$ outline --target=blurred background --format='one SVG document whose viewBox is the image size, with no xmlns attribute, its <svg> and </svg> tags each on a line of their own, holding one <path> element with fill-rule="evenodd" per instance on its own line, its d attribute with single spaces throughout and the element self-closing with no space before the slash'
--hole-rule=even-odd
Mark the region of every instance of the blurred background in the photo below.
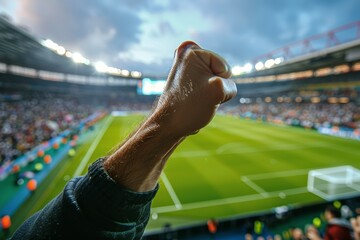
<svg viewBox="0 0 360 240">
<path fill-rule="evenodd" d="M 126 137 L 149 112 L 163 89 L 176 47 L 185 40 L 192 40 L 204 48 L 218 53 L 228 61 L 238 92 L 235 98 L 220 107 L 217 115 L 211 123 L 197 135 L 189 137 L 173 154 L 160 180 L 160 190 L 152 205 L 151 218 L 143 239 L 304 239 L 313 230 L 322 237 L 329 221 L 324 214 L 326 206 L 332 205 L 346 221 L 360 213 L 360 19 L 358 14 L 360 2 L 355 0 L 338 1 L 228 0 L 219 2 L 206 0 L 178 1 L 161 0 L 149 1 L 80 1 L 0 0 L 0 240 L 9 237 L 23 221 L 43 207 L 62 190 L 66 183 L 73 177 L 86 174 L 88 165 L 103 156 Z"/>
</svg>

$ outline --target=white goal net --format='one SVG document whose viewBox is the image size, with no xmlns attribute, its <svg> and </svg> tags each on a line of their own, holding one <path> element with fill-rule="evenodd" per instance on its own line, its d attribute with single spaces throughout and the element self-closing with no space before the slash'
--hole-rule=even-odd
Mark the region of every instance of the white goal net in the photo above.
<svg viewBox="0 0 360 240">
<path fill-rule="evenodd" d="M 339 166 L 339 167 L 311 170 L 308 174 L 308 185 L 307 187 L 309 191 L 328 201 L 331 201 L 336 199 L 347 198 L 355 196 L 360 195 L 360 170 L 355 168 L 351 166 Z"/>
</svg>

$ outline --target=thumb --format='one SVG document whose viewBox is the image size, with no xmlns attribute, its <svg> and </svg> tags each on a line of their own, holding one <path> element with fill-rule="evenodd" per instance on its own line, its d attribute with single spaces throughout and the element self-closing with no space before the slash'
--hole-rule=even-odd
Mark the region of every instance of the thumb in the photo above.
<svg viewBox="0 0 360 240">
<path fill-rule="evenodd" d="M 216 76 L 209 79 L 210 91 L 210 96 L 213 96 L 215 105 L 216 104 L 220 104 L 225 102 L 229 100 L 234 97 L 237 93 L 237 88 L 235 83 L 231 80 L 222 78 Z"/>
</svg>

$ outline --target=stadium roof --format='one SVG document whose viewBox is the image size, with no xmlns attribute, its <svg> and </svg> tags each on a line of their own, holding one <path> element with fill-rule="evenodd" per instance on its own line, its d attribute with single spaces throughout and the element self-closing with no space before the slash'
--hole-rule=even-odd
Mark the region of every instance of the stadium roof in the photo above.
<svg viewBox="0 0 360 240">
<path fill-rule="evenodd" d="M 360 59 L 360 21 L 356 21 L 334 29 L 327 32 L 318 34 L 296 42 L 289 44 L 258 57 L 252 60 L 252 63 L 257 70 L 258 71 L 247 71 L 240 77 L 254 77 L 278 74 L 295 72 L 307 70 L 313 70 L 328 67 L 332 67 L 346 63 L 351 63 Z M 266 66 L 268 61 L 269 65 Z"/>
<path fill-rule="evenodd" d="M 339 45 L 327 48 L 323 50 L 318 51 L 299 56 L 286 61 L 272 68 L 266 69 L 259 71 L 255 71 L 245 75 L 240 76 L 243 77 L 251 77 L 264 76 L 278 74 L 295 72 L 307 70 L 313 70 L 322 68 L 327 67 L 331 67 L 339 65 L 346 63 L 349 63 L 360 60 L 360 39 L 356 40 Z"/>
<path fill-rule="evenodd" d="M 72 74 L 105 76 L 109 74 L 96 72 L 95 66 L 81 63 L 80 64 L 74 63 L 73 59 L 59 54 L 45 46 L 24 29 L 14 25 L 4 16 L 0 16 L 0 62 L 10 65 L 15 65 L 42 70 Z M 273 67 L 259 71 L 254 71 L 237 77 L 240 78 L 263 76 L 301 71 L 306 70 L 311 70 L 339 65 L 345 63 L 356 61 L 360 59 L 360 33 L 353 40 L 335 45 L 316 51 L 307 53 L 287 60 Z M 360 21 L 352 24 L 360 29 Z M 307 44 L 308 39 L 303 42 Z"/>
<path fill-rule="evenodd" d="M 100 67 L 96 65 L 90 65 L 90 61 L 77 53 L 72 53 L 48 39 L 41 42 L 25 30 L 20 27 L 13 25 L 9 19 L 5 15 L 0 15 L 0 62 L 10 65 L 18 65 L 24 67 L 54 72 L 83 75 L 109 76 L 127 78 L 137 78 L 141 77 L 141 73 L 137 71 L 120 70 L 116 68 L 108 67 L 105 65 Z"/>
<path fill-rule="evenodd" d="M 57 54 L 44 46 L 36 39 L 28 33 L 25 30 L 15 26 L 5 17 L 1 15 L 0 20 L 0 62 L 13 65 L 18 65 L 26 67 L 45 70 L 49 71 L 70 73 L 77 74 L 92 74 L 95 72 L 94 68 L 89 66 L 76 64 L 69 59 L 63 56 Z"/>
</svg>

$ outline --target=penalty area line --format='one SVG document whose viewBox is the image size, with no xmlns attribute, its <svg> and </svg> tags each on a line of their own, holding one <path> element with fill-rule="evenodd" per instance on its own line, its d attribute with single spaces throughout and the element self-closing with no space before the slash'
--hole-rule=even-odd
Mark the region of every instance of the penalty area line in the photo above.
<svg viewBox="0 0 360 240">
<path fill-rule="evenodd" d="M 87 152 L 83 159 L 81 161 L 79 165 L 73 175 L 73 177 L 79 176 L 83 171 L 90 158 L 93 154 L 95 150 L 98 145 L 104 134 L 108 128 L 113 119 L 113 117 L 109 117 L 98 135 L 95 140 L 90 147 Z"/>
<path fill-rule="evenodd" d="M 173 206 L 165 206 L 153 208 L 150 210 L 154 213 L 167 213 L 176 211 L 197 209 L 210 207 L 214 207 L 223 205 L 234 204 L 259 200 L 262 200 L 272 198 L 282 198 L 288 196 L 301 194 L 308 193 L 307 187 L 298 187 L 300 188 L 287 189 L 278 191 L 270 192 L 266 192 L 269 194 L 265 197 L 260 194 L 257 194 L 241 196 L 226 198 L 211 200 L 188 203 L 183 204 L 181 209 L 176 208 Z"/>
<path fill-rule="evenodd" d="M 176 210 L 177 209 L 181 209 L 182 207 L 182 205 L 178 197 L 173 188 L 164 171 L 163 171 L 161 175 L 161 178 L 171 198 L 175 205 Z"/>
<path fill-rule="evenodd" d="M 247 175 L 246 178 L 250 180 L 260 180 L 265 179 L 280 178 L 284 177 L 295 176 L 306 175 L 312 169 L 295 169 L 297 170 L 280 171 L 276 172 L 260 173 L 262 174 Z"/>
<path fill-rule="evenodd" d="M 262 196 L 264 197 L 268 197 L 268 193 L 263 189 L 248 178 L 245 176 L 241 177 L 242 181 L 250 187 L 257 192 Z"/>
</svg>

